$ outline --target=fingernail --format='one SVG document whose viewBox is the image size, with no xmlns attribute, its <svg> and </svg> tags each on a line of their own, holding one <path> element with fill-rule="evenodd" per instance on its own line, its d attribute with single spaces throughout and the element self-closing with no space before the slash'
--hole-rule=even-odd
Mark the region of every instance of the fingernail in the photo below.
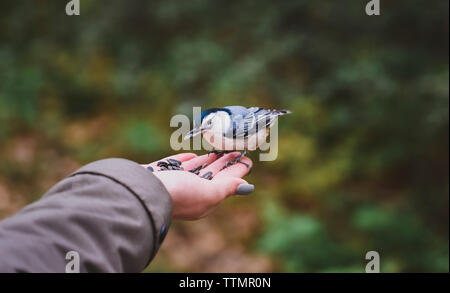
<svg viewBox="0 0 450 293">
<path fill-rule="evenodd" d="M 253 184 L 242 184 L 240 185 L 239 185 L 236 191 L 235 195 L 247 195 L 251 194 L 254 190 L 255 189 Z"/>
<path fill-rule="evenodd" d="M 147 169 L 152 172 L 154 172 L 154 169 L 150 166 L 148 166 Z"/>
</svg>

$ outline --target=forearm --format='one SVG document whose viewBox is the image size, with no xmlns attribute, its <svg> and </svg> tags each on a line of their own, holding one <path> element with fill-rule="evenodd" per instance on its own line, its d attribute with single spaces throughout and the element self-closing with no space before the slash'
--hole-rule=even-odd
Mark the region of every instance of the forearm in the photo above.
<svg viewBox="0 0 450 293">
<path fill-rule="evenodd" d="M 80 272 L 138 272 L 143 270 L 156 253 L 163 238 L 170 224 L 172 209 L 171 199 L 161 182 L 150 172 L 130 161 L 119 159 L 110 159 L 92 163 L 82 168 L 56 185 L 37 202 L 26 207 L 16 215 L 0 223 L 0 272 L 64 272 L 66 264 L 65 255 L 70 251 L 77 251 L 80 257 Z"/>
</svg>

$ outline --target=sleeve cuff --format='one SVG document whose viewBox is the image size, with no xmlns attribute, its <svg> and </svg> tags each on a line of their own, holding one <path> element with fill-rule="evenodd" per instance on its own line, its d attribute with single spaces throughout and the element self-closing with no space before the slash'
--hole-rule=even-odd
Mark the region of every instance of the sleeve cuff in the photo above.
<svg viewBox="0 0 450 293">
<path fill-rule="evenodd" d="M 82 174 L 93 174 L 105 176 L 117 182 L 130 190 L 144 206 L 149 215 L 155 241 L 153 246 L 152 259 L 158 250 L 167 232 L 171 222 L 173 208 L 171 198 L 168 192 L 160 180 L 149 171 L 136 163 L 125 159 L 113 158 L 94 162 L 84 166 L 72 174 L 71 176 Z"/>
</svg>

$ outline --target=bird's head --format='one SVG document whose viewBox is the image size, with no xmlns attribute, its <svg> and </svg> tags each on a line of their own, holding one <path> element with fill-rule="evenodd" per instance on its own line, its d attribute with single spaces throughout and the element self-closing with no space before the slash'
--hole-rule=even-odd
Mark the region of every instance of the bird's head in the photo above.
<svg viewBox="0 0 450 293">
<path fill-rule="evenodd" d="M 229 127 L 231 123 L 231 119 L 229 110 L 222 108 L 213 108 L 204 111 L 198 116 L 194 120 L 194 128 L 186 135 L 184 139 L 186 140 L 190 138 L 194 137 L 201 133 L 208 131 L 221 133 Z"/>
</svg>

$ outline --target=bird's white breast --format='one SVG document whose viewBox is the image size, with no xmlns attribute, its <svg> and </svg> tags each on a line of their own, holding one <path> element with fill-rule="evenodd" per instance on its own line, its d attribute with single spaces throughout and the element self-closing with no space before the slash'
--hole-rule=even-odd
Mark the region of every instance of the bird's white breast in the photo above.
<svg viewBox="0 0 450 293">
<path fill-rule="evenodd" d="M 230 137 L 223 136 L 223 132 L 206 131 L 203 135 L 204 139 L 209 143 L 217 150 L 234 150 L 238 151 L 248 150 L 252 151 L 257 149 L 260 145 L 264 143 L 269 133 L 269 129 L 264 129 L 245 138 L 238 138 L 234 139 Z"/>
</svg>

